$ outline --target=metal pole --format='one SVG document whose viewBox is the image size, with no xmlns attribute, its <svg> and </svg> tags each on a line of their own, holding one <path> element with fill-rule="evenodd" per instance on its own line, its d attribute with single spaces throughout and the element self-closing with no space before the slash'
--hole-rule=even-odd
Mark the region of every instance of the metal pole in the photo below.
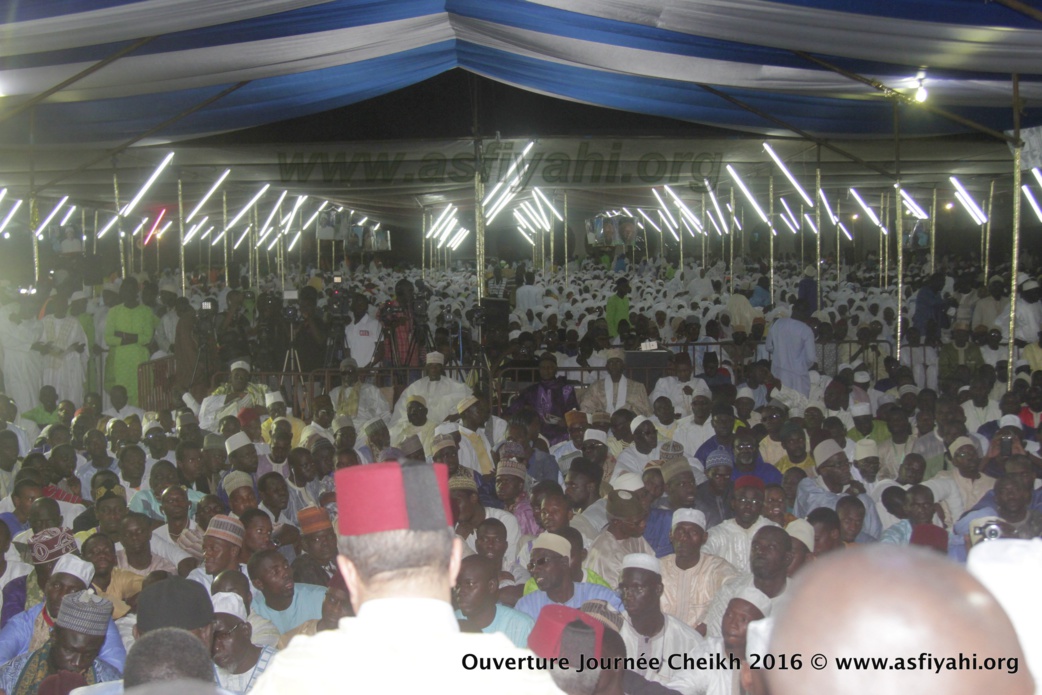
<svg viewBox="0 0 1042 695">
<path fill-rule="evenodd" d="M 428 228 L 428 217 L 426 209 L 422 210 L 421 229 L 421 278 L 426 281 L 426 235 Z"/>
<path fill-rule="evenodd" d="M 183 182 L 179 175 L 178 182 L 178 215 L 179 237 L 179 251 L 181 271 L 182 289 L 182 295 L 187 295 L 186 257 L 185 253 L 184 238 L 185 233 L 184 224 L 183 197 Z"/>
<path fill-rule="evenodd" d="M 823 232 L 821 217 L 821 205 L 819 201 L 816 201 L 815 209 L 816 225 L 817 230 L 816 239 L 816 272 L 817 294 L 817 309 L 822 310 L 822 289 L 821 266 L 822 262 L 821 251 L 821 236 Z M 821 173 L 819 164 L 816 170 L 816 188 L 815 195 L 821 189 Z M 818 151 L 820 156 L 820 147 Z"/>
<path fill-rule="evenodd" d="M 835 225 L 836 243 L 836 270 L 837 290 L 842 281 L 841 244 L 841 235 L 842 233 L 838 225 Z M 836 219 L 841 221 L 841 201 L 837 200 L 836 207 Z"/>
<path fill-rule="evenodd" d="M 225 285 L 227 286 L 229 279 L 229 235 L 225 232 L 224 239 L 224 273 Z M 222 230 L 227 230 L 227 192 L 222 190 Z"/>
<path fill-rule="evenodd" d="M 930 270 L 931 274 L 936 272 L 935 260 L 937 223 L 937 190 L 935 186 L 932 195 L 931 217 L 930 250 Z"/>
<path fill-rule="evenodd" d="M 701 243 L 702 249 L 702 270 L 706 271 L 706 251 L 708 231 L 708 224 L 706 202 L 706 195 L 704 192 L 701 197 L 702 217 L 702 225 L 703 231 Z"/>
<path fill-rule="evenodd" d="M 92 254 L 96 255 L 97 249 L 97 236 L 98 224 L 99 210 L 95 208 L 94 213 L 94 223 L 92 235 Z"/>
<path fill-rule="evenodd" d="M 1013 390 L 1015 356 L 1015 343 L 1017 284 L 1020 242 L 1021 202 L 1021 180 L 1022 146 L 1018 144 L 1014 149 L 1013 198 L 1013 214 L 1010 311 L 1009 328 L 1007 379 L 1007 390 Z M 1020 138 L 1020 112 L 1019 77 L 1016 73 L 1012 75 L 1013 88 L 1013 103 L 1014 135 L 1019 144 Z"/>
<path fill-rule="evenodd" d="M 988 204 L 988 220 L 986 226 L 985 246 L 983 257 L 983 268 L 985 285 L 987 284 L 990 265 L 990 255 L 993 209 L 993 202 L 995 187 L 995 180 L 991 180 Z"/>
<path fill-rule="evenodd" d="M 884 248 L 884 235 L 881 225 L 877 230 L 879 246 L 879 258 L 880 268 L 878 277 L 879 279 L 879 287 L 884 288 L 886 280 L 885 278 L 886 272 L 885 267 Z M 880 194 L 880 213 L 881 221 L 885 221 L 883 207 L 884 209 L 885 194 Z"/>
<path fill-rule="evenodd" d="M 122 219 L 119 215 L 120 208 L 119 197 L 118 174 L 114 171 L 113 177 L 115 206 L 117 218 L 116 228 L 117 236 L 117 241 L 119 245 L 121 268 L 121 275 L 126 278 L 127 272 L 122 224 Z"/>
<path fill-rule="evenodd" d="M 569 280 L 569 260 L 568 237 L 568 200 L 567 191 L 563 191 L 563 209 L 562 214 L 564 218 L 563 227 L 564 225 L 564 254 L 565 284 L 567 288 Z M 647 240 L 647 232 L 645 227 L 645 237 Z"/>
<path fill-rule="evenodd" d="M 475 149 L 477 164 L 474 179 L 475 216 L 475 243 L 476 273 L 478 285 L 477 290 L 477 297 L 479 302 L 485 295 L 485 225 L 484 212 L 481 205 L 484 195 L 484 186 L 480 176 L 481 166 L 480 159 L 481 145 L 479 140 L 475 140 Z"/>
<path fill-rule="evenodd" d="M 39 221 L 37 194 L 35 187 L 35 108 L 30 113 L 30 175 L 29 198 L 29 227 L 32 243 L 34 262 L 34 282 L 39 282 L 40 274 L 40 266 L 39 249 L 37 235 L 37 225 Z"/>
<path fill-rule="evenodd" d="M 731 216 L 729 236 L 730 254 L 731 290 L 731 294 L 734 294 L 735 283 L 734 250 L 734 244 L 736 231 L 735 220 L 735 194 L 733 185 L 730 190 L 730 199 Z"/>
<path fill-rule="evenodd" d="M 774 237 L 775 235 L 773 222 L 774 220 L 774 194 L 773 173 L 769 177 L 769 230 L 769 268 L 770 282 L 771 304 L 775 304 L 775 273 L 774 250 Z"/>
</svg>

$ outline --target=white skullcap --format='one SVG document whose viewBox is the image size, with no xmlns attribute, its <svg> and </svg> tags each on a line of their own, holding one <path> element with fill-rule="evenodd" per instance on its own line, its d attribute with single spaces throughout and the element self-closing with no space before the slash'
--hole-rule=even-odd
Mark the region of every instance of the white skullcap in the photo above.
<svg viewBox="0 0 1042 695">
<path fill-rule="evenodd" d="M 635 492 L 644 488 L 644 483 L 642 478 L 634 473 L 628 471 L 619 475 L 611 484 L 612 489 L 617 491 L 622 490 L 630 492 Z"/>
<path fill-rule="evenodd" d="M 747 398 L 752 400 L 756 400 L 753 391 L 748 387 L 743 387 L 738 389 L 736 399 Z"/>
<path fill-rule="evenodd" d="M 231 592 L 218 592 L 212 596 L 213 612 L 228 614 L 236 617 L 243 621 L 247 620 L 247 613 L 244 601 L 238 594 Z"/>
<path fill-rule="evenodd" d="M 459 431 L 459 425 L 455 422 L 443 422 L 436 426 L 434 430 L 435 435 L 451 434 Z"/>
<path fill-rule="evenodd" d="M 282 392 L 270 392 L 265 394 L 265 405 L 268 407 L 276 403 L 285 403 L 285 401 L 281 393 Z"/>
<path fill-rule="evenodd" d="M 852 404 L 849 409 L 852 417 L 870 416 L 872 414 L 870 404 L 861 402 Z"/>
<path fill-rule="evenodd" d="M 854 375 L 854 382 L 859 384 L 864 383 L 868 383 L 872 380 L 870 374 L 866 371 L 857 371 Z"/>
<path fill-rule="evenodd" d="M 59 558 L 53 569 L 52 574 L 63 573 L 73 576 L 83 581 L 85 588 L 90 588 L 95 574 L 95 568 L 92 564 L 71 553 L 67 553 Z"/>
<path fill-rule="evenodd" d="M 240 431 L 227 439 L 225 443 L 226 453 L 229 455 L 238 450 L 247 446 L 252 446 L 252 442 L 247 434 Z"/>
<path fill-rule="evenodd" d="M 786 531 L 791 538 L 801 541 L 807 547 L 808 551 L 813 552 L 815 546 L 813 526 L 805 519 L 797 518 L 790 522 L 785 528 Z"/>
<path fill-rule="evenodd" d="M 545 549 L 563 556 L 564 557 L 570 557 L 571 553 L 571 544 L 569 540 L 562 536 L 551 532 L 543 532 L 533 541 L 532 550 L 541 549 Z"/>
<path fill-rule="evenodd" d="M 1023 429 L 1023 424 L 1019 417 L 1011 414 L 1007 414 L 1002 416 L 999 420 L 999 428 L 1010 427 L 1015 427 L 1019 429 Z"/>
<path fill-rule="evenodd" d="M 812 456 L 816 464 L 819 466 L 831 457 L 844 452 L 843 448 L 832 438 L 828 438 L 819 443 L 814 449 Z"/>
<path fill-rule="evenodd" d="M 1038 682 L 1042 677 L 1042 622 L 1037 621 L 1037 610 L 1025 610 L 1026 606 L 1036 605 L 1038 579 L 1042 574 L 1042 539 L 1036 538 L 1029 540 L 1007 539 L 978 543 L 969 551 L 966 569 L 985 586 L 1005 610 L 1011 621 L 1025 653 L 1029 669 Z"/>
<path fill-rule="evenodd" d="M 583 441 L 596 441 L 606 445 L 607 443 L 607 434 L 601 430 L 591 427 L 586 430 L 584 434 Z"/>
<path fill-rule="evenodd" d="M 433 351 L 426 354 L 426 364 L 435 364 L 444 365 L 445 357 L 441 352 Z"/>
<path fill-rule="evenodd" d="M 251 371 L 250 364 L 245 361 L 241 360 L 232 363 L 230 367 L 230 371 L 233 371 L 237 369 L 242 369 L 248 372 Z"/>
<path fill-rule="evenodd" d="M 871 457 L 879 457 L 878 443 L 873 440 L 868 438 L 866 438 L 856 442 L 855 447 L 854 460 L 856 461 Z"/>
<path fill-rule="evenodd" d="M 842 372 L 846 370 L 852 369 L 851 365 L 846 363 L 841 363 L 837 369 L 837 374 Z"/>
<path fill-rule="evenodd" d="M 712 393 L 709 387 L 704 380 L 698 379 L 694 389 L 693 387 L 692 399 L 696 397 L 701 396 L 708 398 L 712 398 Z"/>
<path fill-rule="evenodd" d="M 680 508 L 674 511 L 672 518 L 671 529 L 674 529 L 679 523 L 692 523 L 698 525 L 704 530 L 706 529 L 706 518 L 704 513 L 699 510 L 687 508 Z"/>
<path fill-rule="evenodd" d="M 70 295 L 69 302 L 70 303 L 83 299 L 87 299 L 86 293 L 82 290 L 77 290 Z"/>
<path fill-rule="evenodd" d="M 769 598 L 752 584 L 750 584 L 740 591 L 734 598 L 744 600 L 755 606 L 765 617 L 770 616 L 771 603 Z"/>
<path fill-rule="evenodd" d="M 631 433 L 635 432 L 639 426 L 647 422 L 650 422 L 649 418 L 644 416 L 638 415 L 630 422 L 630 427 Z"/>
<path fill-rule="evenodd" d="M 643 553 L 632 553 L 627 555 L 623 558 L 622 569 L 632 568 L 645 570 L 661 576 L 661 565 L 658 559 L 654 556 Z"/>
</svg>

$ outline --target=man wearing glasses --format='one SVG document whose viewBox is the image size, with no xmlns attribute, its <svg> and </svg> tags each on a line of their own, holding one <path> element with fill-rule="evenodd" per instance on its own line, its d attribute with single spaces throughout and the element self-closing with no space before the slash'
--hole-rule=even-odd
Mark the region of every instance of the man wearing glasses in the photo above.
<svg viewBox="0 0 1042 695">
<path fill-rule="evenodd" d="M 552 604 L 561 604 L 577 609 L 588 600 L 601 599 L 606 601 L 617 611 L 622 611 L 622 603 L 617 595 L 605 586 L 583 582 L 572 581 L 570 564 L 571 544 L 565 537 L 549 532 L 544 532 L 537 537 L 533 544 L 528 568 L 539 589 L 524 596 L 516 604 L 515 609 L 536 619 L 543 607 Z"/>
</svg>

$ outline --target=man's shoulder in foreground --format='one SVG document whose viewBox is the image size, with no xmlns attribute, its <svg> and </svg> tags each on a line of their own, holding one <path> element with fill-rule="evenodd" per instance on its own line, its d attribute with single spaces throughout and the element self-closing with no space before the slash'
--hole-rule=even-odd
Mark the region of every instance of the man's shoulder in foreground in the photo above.
<svg viewBox="0 0 1042 695">
<path fill-rule="evenodd" d="M 336 630 L 321 632 L 314 636 L 299 636 L 284 650 L 279 653 L 251 692 L 257 695 L 287 692 L 307 692 L 314 688 L 341 688 L 346 681 L 361 692 L 410 693 L 429 691 L 432 678 L 449 677 L 457 694 L 494 692 L 498 695 L 560 693 L 548 671 L 535 669 L 536 656 L 529 651 L 515 647 L 504 634 L 443 633 L 435 639 L 403 629 L 392 637 L 375 635 L 354 618 L 344 618 Z"/>
</svg>

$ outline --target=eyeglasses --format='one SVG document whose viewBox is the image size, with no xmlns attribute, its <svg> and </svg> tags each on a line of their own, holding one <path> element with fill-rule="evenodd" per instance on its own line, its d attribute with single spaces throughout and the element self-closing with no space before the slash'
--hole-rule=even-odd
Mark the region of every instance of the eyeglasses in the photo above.
<svg viewBox="0 0 1042 695">
<path fill-rule="evenodd" d="M 555 558 L 548 556 L 543 556 L 539 558 L 532 560 L 528 563 L 527 568 L 531 573 L 537 567 L 541 568 L 554 561 L 563 558 Z"/>
<path fill-rule="evenodd" d="M 229 630 L 225 631 L 214 631 L 213 636 L 214 640 L 222 640 L 229 639 L 232 635 L 234 633 L 246 624 L 245 622 L 241 622 L 233 628 Z"/>
</svg>

